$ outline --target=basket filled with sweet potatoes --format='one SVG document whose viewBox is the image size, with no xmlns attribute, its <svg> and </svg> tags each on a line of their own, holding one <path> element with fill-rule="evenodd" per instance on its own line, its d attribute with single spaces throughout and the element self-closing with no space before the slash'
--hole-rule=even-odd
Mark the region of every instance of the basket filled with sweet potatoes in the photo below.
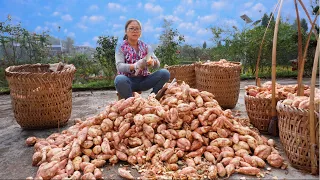
<svg viewBox="0 0 320 180">
<path fill-rule="evenodd" d="M 298 169 L 305 170 L 311 172 L 311 159 L 314 158 L 316 161 L 316 166 L 320 167 L 319 166 L 319 115 L 320 93 L 319 89 L 316 88 L 314 101 L 315 107 L 314 115 L 315 121 L 315 133 L 314 131 L 316 142 L 315 147 L 312 147 L 310 140 L 310 129 L 309 120 L 310 114 L 309 109 L 310 97 L 308 97 L 310 90 L 305 90 L 304 96 L 299 96 L 290 93 L 286 99 L 281 101 L 278 101 L 277 106 L 277 110 L 279 122 L 279 132 L 280 140 L 283 145 L 285 151 L 291 164 Z M 313 157 L 311 153 L 311 148 L 315 148 L 315 157 Z"/>
<path fill-rule="evenodd" d="M 245 92 L 246 92 L 244 97 L 246 110 L 251 123 L 262 133 L 268 133 L 269 124 L 272 118 L 272 105 L 271 107 L 272 101 L 272 81 L 268 81 L 260 86 L 250 85 L 245 86 Z M 276 90 L 276 102 L 283 100 L 287 98 L 289 94 L 297 94 L 298 85 L 282 85 L 276 82 L 275 86 Z M 308 96 L 310 90 L 310 86 L 304 86 L 305 95 Z"/>
<path fill-rule="evenodd" d="M 237 62 L 228 61 L 224 59 L 220 59 L 219 61 L 197 62 L 195 65 L 196 83 L 197 89 L 203 91 L 207 91 L 213 94 L 221 107 L 225 109 L 231 109 L 235 107 L 238 101 L 240 90 L 240 85 L 241 63 Z"/>
</svg>

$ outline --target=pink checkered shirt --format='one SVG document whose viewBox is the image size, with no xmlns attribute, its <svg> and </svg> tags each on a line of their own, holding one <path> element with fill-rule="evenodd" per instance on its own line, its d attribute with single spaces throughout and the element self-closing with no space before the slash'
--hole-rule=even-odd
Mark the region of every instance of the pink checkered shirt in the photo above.
<svg viewBox="0 0 320 180">
<path fill-rule="evenodd" d="M 127 40 L 124 40 L 121 46 L 120 47 L 124 55 L 125 63 L 129 64 L 133 64 L 139 60 L 140 59 L 144 58 L 147 54 L 148 49 L 147 44 L 146 44 L 140 40 L 138 40 L 138 47 L 139 51 L 137 53 L 136 50 L 132 47 L 130 46 Z M 138 76 L 146 76 L 150 73 L 149 72 L 146 66 L 145 69 L 144 69 L 138 73 Z M 135 72 L 127 73 L 122 72 L 118 72 L 118 74 L 122 74 L 127 76 L 130 77 L 135 76 Z"/>
</svg>

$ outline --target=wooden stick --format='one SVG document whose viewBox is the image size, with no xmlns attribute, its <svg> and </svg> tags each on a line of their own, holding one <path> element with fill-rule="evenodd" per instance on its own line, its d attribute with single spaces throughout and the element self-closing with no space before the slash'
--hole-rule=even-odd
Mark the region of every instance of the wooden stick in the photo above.
<svg viewBox="0 0 320 180">
<path fill-rule="evenodd" d="M 264 34 L 262 41 L 260 45 L 260 47 L 257 60 L 256 65 L 255 80 L 256 78 L 256 86 L 261 87 L 261 84 L 259 76 L 258 78 L 259 66 L 262 50 L 262 48 L 266 34 L 270 24 L 272 18 L 276 10 L 279 5 L 279 0 L 278 3 L 277 3 L 275 8 L 274 9 L 273 13 L 271 15 L 265 31 Z"/>
<path fill-rule="evenodd" d="M 276 96 L 275 98 L 276 90 L 275 86 L 276 84 L 276 57 L 277 39 L 278 31 L 280 20 L 281 11 L 283 0 L 280 0 L 280 5 L 278 11 L 275 27 L 274 32 L 273 42 L 272 57 L 272 75 L 271 73 L 272 79 L 272 109 L 271 113 L 272 117 L 268 131 L 273 135 L 276 136 L 278 132 L 277 131 L 278 124 L 277 121 L 276 101 Z"/>
<path fill-rule="evenodd" d="M 303 69 L 301 69 L 303 59 L 302 61 L 302 42 L 301 29 L 299 13 L 297 4 L 297 0 L 294 0 L 295 7 L 297 19 L 298 33 L 298 76 L 297 80 L 298 88 L 297 94 L 298 96 L 302 96 L 303 95 L 302 88 L 300 88 L 304 85 L 302 83 Z"/>
<path fill-rule="evenodd" d="M 319 40 L 317 43 L 316 49 L 313 66 L 311 81 L 310 93 L 309 116 L 309 122 L 310 136 L 310 140 L 311 158 L 310 156 L 311 162 L 311 168 L 312 174 L 316 174 L 318 169 L 317 166 L 317 159 L 318 159 L 315 154 L 316 146 L 316 142 L 315 125 L 314 106 L 315 88 L 317 71 L 319 56 L 319 47 L 320 49 Z"/>
<path fill-rule="evenodd" d="M 304 7 L 304 3 L 300 0 L 298 0 L 305 12 L 309 20 L 309 23 L 312 24 L 312 21 L 310 16 L 305 6 Z M 318 35 L 316 31 L 317 30 L 313 30 L 313 32 L 315 35 L 316 39 L 318 39 Z"/>
</svg>

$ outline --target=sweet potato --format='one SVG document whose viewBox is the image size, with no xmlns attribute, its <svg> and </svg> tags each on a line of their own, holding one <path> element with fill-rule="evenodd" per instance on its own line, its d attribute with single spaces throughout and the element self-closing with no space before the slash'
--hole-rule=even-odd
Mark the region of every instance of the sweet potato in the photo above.
<svg viewBox="0 0 320 180">
<path fill-rule="evenodd" d="M 224 129 L 218 128 L 217 131 L 218 135 L 222 138 L 227 138 L 228 136 L 228 134 L 226 130 Z"/>
<path fill-rule="evenodd" d="M 236 172 L 247 175 L 250 175 L 255 176 L 259 174 L 260 173 L 260 169 L 255 167 L 241 167 L 237 169 Z"/>
<path fill-rule="evenodd" d="M 219 137 L 218 133 L 214 132 L 208 132 L 208 135 L 209 139 L 213 140 L 219 138 Z"/>
<path fill-rule="evenodd" d="M 219 138 L 215 139 L 210 142 L 210 146 L 215 146 L 219 147 L 230 146 L 232 145 L 232 141 L 231 143 L 230 139 L 226 138 Z"/>
<path fill-rule="evenodd" d="M 165 142 L 165 138 L 160 134 L 155 134 L 154 138 L 154 142 L 160 146 L 163 146 Z"/>
<path fill-rule="evenodd" d="M 135 179 L 128 170 L 127 170 L 123 168 L 118 168 L 118 172 L 120 176 L 126 179 L 133 179 L 131 180 Z"/>
<path fill-rule="evenodd" d="M 99 168 L 103 167 L 106 163 L 106 161 L 101 159 L 95 159 L 90 162 L 95 165 L 95 167 Z"/>
<path fill-rule="evenodd" d="M 176 164 L 167 164 L 166 167 L 169 171 L 177 171 L 179 168 L 180 167 Z"/>
<path fill-rule="evenodd" d="M 186 164 L 186 165 L 191 167 L 195 167 L 196 164 L 195 163 L 193 158 L 187 158 L 186 160 L 185 158 Z"/>
<path fill-rule="evenodd" d="M 235 172 L 235 168 L 234 164 L 229 164 L 224 168 L 226 169 L 227 177 L 231 177 L 229 176 L 231 175 Z"/>
<path fill-rule="evenodd" d="M 152 145 L 151 141 L 147 138 L 145 137 L 147 136 L 142 135 L 141 138 L 143 144 L 145 148 L 151 147 Z"/>
<path fill-rule="evenodd" d="M 185 138 L 181 138 L 177 140 L 177 146 L 182 149 L 185 150 L 189 150 L 191 148 L 191 144 L 189 140 Z"/>
<path fill-rule="evenodd" d="M 168 148 L 170 149 L 165 149 L 165 150 L 161 152 L 160 157 L 161 161 L 167 161 L 174 153 L 174 149 L 172 148 Z"/>
<path fill-rule="evenodd" d="M 136 156 L 133 156 L 132 155 L 128 156 L 128 160 L 127 158 L 128 163 L 132 164 L 133 165 L 137 163 L 137 159 Z"/>
<path fill-rule="evenodd" d="M 236 151 L 235 154 L 236 156 L 243 157 L 245 155 L 249 155 L 249 154 L 248 150 L 244 149 L 240 149 Z"/>
<path fill-rule="evenodd" d="M 208 178 L 211 179 L 216 179 L 217 177 L 218 171 L 217 166 L 213 165 L 211 165 L 210 167 L 209 165 L 208 172 Z"/>
<path fill-rule="evenodd" d="M 178 160 L 178 156 L 175 154 L 173 154 L 167 161 L 167 163 L 172 164 L 177 162 Z"/>
<path fill-rule="evenodd" d="M 243 155 L 243 157 L 244 161 L 248 163 L 253 167 L 257 167 L 257 161 L 256 163 L 255 158 L 254 160 L 251 156 L 247 155 Z"/>
<path fill-rule="evenodd" d="M 202 136 L 198 133 L 194 131 L 192 133 L 192 137 L 197 140 L 203 143 L 204 142 Z"/>
<path fill-rule="evenodd" d="M 157 123 L 162 119 L 160 117 L 154 114 L 146 114 L 144 115 L 143 116 L 144 122 L 148 124 L 153 123 Z"/>
<path fill-rule="evenodd" d="M 213 154 L 207 151 L 205 151 L 204 154 L 206 160 L 214 164 L 216 164 L 216 160 Z"/>
<path fill-rule="evenodd" d="M 32 146 L 36 143 L 37 139 L 36 137 L 28 137 L 26 140 L 26 145 L 31 146 Z"/>
<path fill-rule="evenodd" d="M 93 173 L 95 178 L 98 179 L 103 179 L 101 170 L 99 168 L 95 168 Z"/>
<path fill-rule="evenodd" d="M 180 172 L 180 174 L 186 174 L 195 173 L 196 171 L 197 170 L 193 167 L 188 166 L 188 167 L 183 168 Z"/>
<path fill-rule="evenodd" d="M 127 155 L 124 153 L 120 151 L 116 151 L 116 155 L 119 160 L 123 161 L 127 161 Z"/>
<path fill-rule="evenodd" d="M 153 139 L 154 137 L 154 129 L 150 126 L 146 124 L 143 124 L 143 130 L 144 134 L 148 137 L 146 138 Z"/>
<path fill-rule="evenodd" d="M 169 148 L 169 147 L 171 143 L 172 142 L 168 139 L 167 138 L 163 144 L 163 146 L 165 149 Z"/>
<path fill-rule="evenodd" d="M 270 146 L 264 145 L 259 145 L 259 147 L 258 145 L 254 151 L 254 155 L 259 157 L 264 160 L 268 158 L 267 157 L 271 154 L 272 148 Z"/>
<path fill-rule="evenodd" d="M 220 177 L 224 177 L 226 174 L 226 170 L 224 166 L 220 163 L 217 163 L 217 168 L 218 174 Z"/>
<path fill-rule="evenodd" d="M 190 150 L 193 151 L 197 150 L 202 147 L 203 143 L 197 140 L 194 140 L 191 145 L 191 146 Z"/>
<path fill-rule="evenodd" d="M 267 162 L 272 166 L 278 168 L 282 166 L 283 164 L 284 158 L 282 157 L 278 154 L 272 154 L 267 157 Z"/>
</svg>

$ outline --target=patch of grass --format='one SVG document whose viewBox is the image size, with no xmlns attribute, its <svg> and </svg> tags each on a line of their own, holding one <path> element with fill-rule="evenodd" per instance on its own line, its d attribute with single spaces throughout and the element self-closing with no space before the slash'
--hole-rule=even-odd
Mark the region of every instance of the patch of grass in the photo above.
<svg viewBox="0 0 320 180">
<path fill-rule="evenodd" d="M 10 91 L 8 87 L 0 87 L 0 94 L 9 93 Z"/>
<path fill-rule="evenodd" d="M 286 78 L 297 77 L 298 75 L 298 71 L 293 71 L 287 67 L 285 66 L 277 66 L 276 69 L 276 77 L 279 78 Z M 241 74 L 241 79 L 255 79 L 255 74 L 250 70 L 248 70 L 245 74 Z M 269 71 L 262 71 L 264 72 L 259 71 L 259 73 L 258 77 L 261 78 L 271 78 L 271 70 Z"/>
<path fill-rule="evenodd" d="M 91 81 L 87 83 L 74 83 L 72 86 L 72 88 L 83 89 L 89 88 L 92 89 L 96 89 L 109 88 L 114 87 L 114 83 L 113 81 L 101 80 L 94 80 L 96 81 Z"/>
</svg>

